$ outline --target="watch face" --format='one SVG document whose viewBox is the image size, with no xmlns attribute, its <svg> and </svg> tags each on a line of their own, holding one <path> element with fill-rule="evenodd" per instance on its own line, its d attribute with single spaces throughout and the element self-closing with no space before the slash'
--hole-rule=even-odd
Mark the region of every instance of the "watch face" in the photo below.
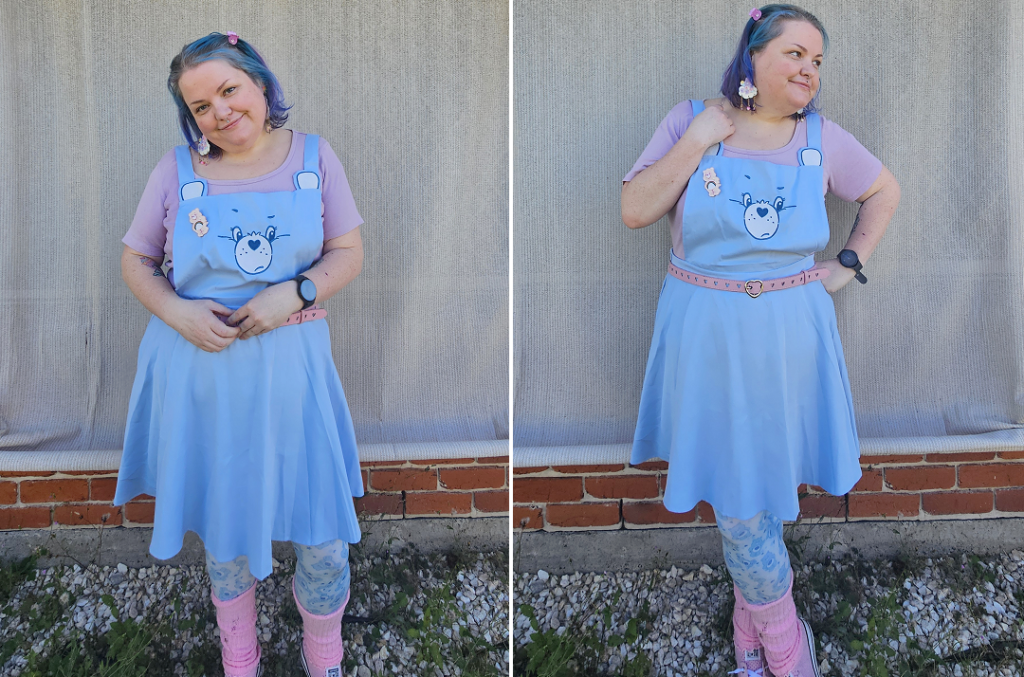
<svg viewBox="0 0 1024 677">
<path fill-rule="evenodd" d="M 859 261 L 857 253 L 851 250 L 844 250 L 839 253 L 839 262 L 845 267 L 851 268 L 856 266 Z"/>
<path fill-rule="evenodd" d="M 312 281 L 306 279 L 301 282 L 299 289 L 299 292 L 304 301 L 310 302 L 315 300 L 317 291 L 315 285 Z"/>
</svg>

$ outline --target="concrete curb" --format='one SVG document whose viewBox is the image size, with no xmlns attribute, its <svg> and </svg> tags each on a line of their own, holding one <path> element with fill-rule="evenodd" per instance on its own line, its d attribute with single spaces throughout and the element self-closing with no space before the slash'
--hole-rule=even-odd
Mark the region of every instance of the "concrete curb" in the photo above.
<svg viewBox="0 0 1024 677">
<path fill-rule="evenodd" d="M 718 566 L 724 562 L 719 532 L 714 528 L 693 527 L 580 532 L 517 532 L 513 538 L 513 562 L 517 573 L 541 570 L 558 574 L 575 572 L 624 571 L 676 566 L 696 568 L 703 564 Z M 818 559 L 853 554 L 870 559 L 892 557 L 902 552 L 923 556 L 936 556 L 955 551 L 968 551 L 979 554 L 991 554 L 1024 548 L 1024 517 L 1006 519 L 861 522 L 802 524 L 786 527 L 786 538 L 802 551 L 804 559 Z"/>
<path fill-rule="evenodd" d="M 112 527 L 100 529 L 58 529 L 11 531 L 0 532 L 0 562 L 14 561 L 26 557 L 39 548 L 44 548 L 51 554 L 37 561 L 39 567 L 74 563 L 108 565 L 120 563 L 133 567 L 139 567 L 168 564 L 201 564 L 205 562 L 202 541 L 192 531 L 186 535 L 181 552 L 170 560 L 158 560 L 147 552 L 153 529 L 138 527 Z M 491 518 L 429 518 L 394 520 L 365 520 L 361 522 L 364 537 L 358 547 L 365 550 L 396 549 L 408 544 L 425 553 L 444 552 L 459 548 L 474 551 L 508 551 L 508 516 Z M 273 542 L 274 557 L 282 562 L 294 559 L 294 552 L 288 542 Z"/>
</svg>

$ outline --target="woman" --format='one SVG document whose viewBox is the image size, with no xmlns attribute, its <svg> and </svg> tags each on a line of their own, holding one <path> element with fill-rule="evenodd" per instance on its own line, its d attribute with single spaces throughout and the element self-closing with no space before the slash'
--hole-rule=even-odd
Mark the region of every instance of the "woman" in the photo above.
<svg viewBox="0 0 1024 677">
<path fill-rule="evenodd" d="M 735 583 L 734 637 L 739 674 L 806 677 L 819 675 L 810 626 L 797 616 L 792 597 L 792 576 L 780 521 L 798 516 L 797 487 L 802 483 L 817 485 L 836 495 L 846 494 L 860 477 L 859 452 L 850 389 L 829 292 L 836 292 L 852 280 L 867 281 L 861 270 L 881 238 L 899 201 L 899 186 L 889 171 L 850 135 L 815 112 L 827 36 L 816 17 L 792 5 L 769 5 L 752 11 L 723 80 L 722 98 L 680 103 L 669 113 L 625 181 L 622 192 L 622 219 L 631 228 L 643 228 L 669 214 L 672 227 L 671 264 L 661 292 L 630 462 L 659 457 L 670 462 L 664 501 L 669 511 L 686 512 L 704 499 L 714 507 L 728 567 Z M 825 248 L 830 237 L 823 197 L 827 191 L 862 204 L 841 258 L 814 263 L 813 254 Z"/>
<path fill-rule="evenodd" d="M 301 658 L 307 675 L 340 677 L 343 654 L 340 627 L 349 589 L 348 546 L 361 538 L 352 500 L 363 492 L 351 418 L 331 355 L 326 313 L 318 306 L 359 275 L 363 257 L 358 214 L 341 164 L 325 140 L 284 129 L 288 115 L 279 82 L 253 47 L 233 33 L 213 33 L 184 47 L 172 61 L 168 82 L 187 144 L 168 152 L 153 170 L 124 243 L 121 272 L 131 291 L 153 315 L 140 347 L 138 369 L 132 392 L 115 505 L 146 492 L 156 497 L 151 554 L 165 560 L 179 552 L 185 531 L 195 531 L 204 541 L 226 677 L 251 677 L 260 673 L 254 585 L 272 572 L 271 540 L 292 540 L 298 560 L 292 589 L 304 624 Z"/>
</svg>

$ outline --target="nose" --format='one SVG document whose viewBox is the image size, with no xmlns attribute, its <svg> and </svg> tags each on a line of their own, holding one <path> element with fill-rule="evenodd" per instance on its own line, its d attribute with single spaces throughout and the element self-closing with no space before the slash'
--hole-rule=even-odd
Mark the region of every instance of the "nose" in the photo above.
<svg viewBox="0 0 1024 677">
<path fill-rule="evenodd" d="M 231 108 L 224 99 L 218 99 L 212 104 L 215 113 L 218 119 L 226 119 L 230 116 Z"/>
</svg>

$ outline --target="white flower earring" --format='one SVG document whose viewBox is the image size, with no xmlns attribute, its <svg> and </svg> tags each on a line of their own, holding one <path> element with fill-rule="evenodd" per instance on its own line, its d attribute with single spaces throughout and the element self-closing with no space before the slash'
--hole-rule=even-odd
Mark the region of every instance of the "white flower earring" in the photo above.
<svg viewBox="0 0 1024 677">
<path fill-rule="evenodd" d="M 756 107 L 752 99 L 757 95 L 758 91 L 756 87 L 750 79 L 746 78 L 741 81 L 738 91 L 739 95 L 744 101 L 743 109 L 755 113 Z"/>
<path fill-rule="evenodd" d="M 196 145 L 196 149 L 200 157 L 200 164 L 205 165 L 207 164 L 206 157 L 210 152 L 210 145 L 204 134 L 201 136 Z"/>
</svg>

